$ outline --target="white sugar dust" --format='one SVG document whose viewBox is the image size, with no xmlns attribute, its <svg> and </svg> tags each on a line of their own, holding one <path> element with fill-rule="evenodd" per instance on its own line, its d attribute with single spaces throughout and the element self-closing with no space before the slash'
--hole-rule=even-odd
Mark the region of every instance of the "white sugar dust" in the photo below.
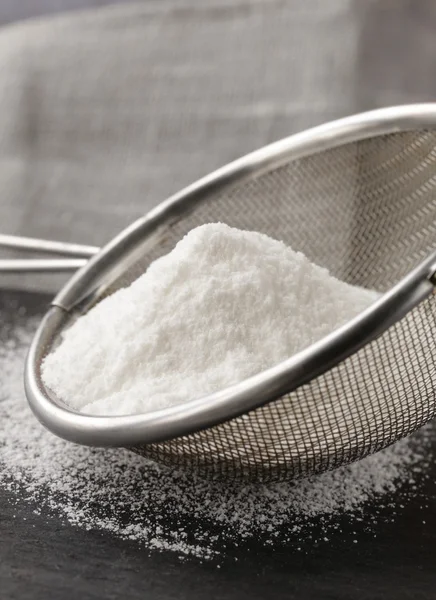
<svg viewBox="0 0 436 600">
<path fill-rule="evenodd" d="M 310 548 L 314 544 L 331 543 L 342 536 L 343 519 L 350 519 L 353 530 L 364 524 L 363 535 L 377 535 L 377 518 L 384 522 L 395 517 L 395 506 L 405 505 L 411 496 L 420 493 L 420 482 L 425 478 L 427 461 L 431 461 L 430 444 L 425 430 L 357 463 L 307 480 L 269 485 L 240 485 L 205 482 L 191 475 L 164 468 L 122 449 L 102 450 L 77 446 L 54 437 L 39 424 L 30 412 L 24 397 L 22 378 L 24 356 L 36 324 L 34 320 L 21 318 L 12 329 L 0 323 L 0 487 L 14 502 L 27 504 L 44 519 L 54 518 L 81 528 L 103 532 L 107 535 L 126 539 L 151 551 L 170 550 L 182 558 L 188 555 L 194 559 L 218 561 L 238 558 L 243 549 L 253 544 L 274 549 L 283 545 L 297 551 L 307 542 Z"/>
<path fill-rule="evenodd" d="M 196 399 L 220 390 L 283 361 L 331 332 L 368 307 L 377 297 L 375 292 L 352 286 L 336 279 L 326 270 L 313 264 L 302 254 L 263 234 L 238 230 L 223 224 L 207 224 L 190 231 L 169 254 L 158 259 L 130 287 L 122 289 L 105 299 L 81 318 L 67 331 L 61 344 L 43 361 L 42 376 L 45 384 L 74 408 L 90 414 L 128 414 L 144 412 Z"/>
</svg>

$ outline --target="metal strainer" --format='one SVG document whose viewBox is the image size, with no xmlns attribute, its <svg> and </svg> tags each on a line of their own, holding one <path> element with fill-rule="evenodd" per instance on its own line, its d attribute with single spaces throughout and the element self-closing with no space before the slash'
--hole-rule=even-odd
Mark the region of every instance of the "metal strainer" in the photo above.
<svg viewBox="0 0 436 600">
<path fill-rule="evenodd" d="M 292 136 L 238 160 L 180 192 L 125 230 L 79 270 L 54 300 L 35 337 L 27 359 L 25 382 L 28 400 L 37 417 L 56 434 L 84 445 L 123 446 L 165 464 L 194 469 L 206 476 L 261 481 L 280 480 L 325 471 L 366 456 L 413 432 L 436 415 L 436 280 L 436 103 L 385 109 L 354 116 Z M 40 368 L 42 359 L 59 340 L 62 331 L 104 297 L 135 279 L 154 259 L 170 251 L 189 230 L 203 223 L 221 221 L 239 228 L 259 231 L 291 245 L 344 281 L 383 292 L 381 299 L 345 326 L 281 364 L 211 396 L 147 414 L 115 417 L 88 416 L 73 411 L 42 384 Z"/>
</svg>

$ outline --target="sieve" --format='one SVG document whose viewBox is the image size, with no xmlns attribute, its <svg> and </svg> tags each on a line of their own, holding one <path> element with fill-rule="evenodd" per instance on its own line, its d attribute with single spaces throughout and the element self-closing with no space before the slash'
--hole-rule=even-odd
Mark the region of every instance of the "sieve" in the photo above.
<svg viewBox="0 0 436 600">
<path fill-rule="evenodd" d="M 123 231 L 80 268 L 53 301 L 37 331 L 28 354 L 25 371 L 25 387 L 29 404 L 40 421 L 58 436 L 83 445 L 124 447 L 163 464 L 196 471 L 206 477 L 265 482 L 316 474 L 358 460 L 389 445 L 427 423 L 436 414 L 436 294 L 436 104 L 420 104 L 378 110 L 349 117 L 296 134 L 243 157 L 177 193 Z M 68 398 L 57 398 L 41 381 L 41 361 L 59 342 L 63 331 L 106 296 L 135 280 L 154 259 L 169 252 L 190 229 L 203 223 L 221 221 L 238 228 L 259 231 L 281 240 L 348 283 L 379 290 L 380 299 L 347 324 L 282 363 L 226 389 L 183 404 L 144 414 L 102 417 L 77 413 L 68 406 Z"/>
</svg>

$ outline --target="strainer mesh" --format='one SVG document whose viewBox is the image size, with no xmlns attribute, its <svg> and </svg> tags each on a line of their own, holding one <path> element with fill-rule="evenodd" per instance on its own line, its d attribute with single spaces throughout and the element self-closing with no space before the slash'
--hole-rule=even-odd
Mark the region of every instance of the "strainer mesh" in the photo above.
<svg viewBox="0 0 436 600">
<path fill-rule="evenodd" d="M 287 243 L 347 282 L 386 291 L 436 248 L 436 133 L 427 130 L 381 136 L 349 144 L 289 163 L 258 177 L 212 194 L 192 212 L 170 227 L 164 243 L 155 248 L 117 282 L 115 288 L 131 282 L 155 258 L 170 251 L 183 235 L 198 224 L 221 221 L 239 228 L 259 231 Z M 206 476 L 263 481 L 279 480 L 323 471 L 365 456 L 414 431 L 435 415 L 436 347 L 434 341 L 436 317 L 436 298 L 434 294 L 380 337 L 334 368 L 291 393 L 249 413 L 206 430 L 162 443 L 132 449 L 166 464 L 194 468 Z"/>
</svg>

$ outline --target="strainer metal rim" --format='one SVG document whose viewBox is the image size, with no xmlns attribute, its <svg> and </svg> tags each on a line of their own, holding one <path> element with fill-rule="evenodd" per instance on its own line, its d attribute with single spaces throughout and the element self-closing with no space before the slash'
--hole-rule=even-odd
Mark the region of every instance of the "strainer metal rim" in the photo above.
<svg viewBox="0 0 436 600">
<path fill-rule="evenodd" d="M 216 188 L 227 186 L 310 154 L 374 136 L 417 129 L 436 128 L 436 103 L 394 107 L 367 112 L 328 123 L 286 138 L 233 162 L 181 191 L 158 206 L 118 235 L 82 268 L 59 293 L 35 334 L 26 361 L 24 381 L 29 404 L 38 419 L 56 435 L 78 443 L 100 446 L 131 446 L 168 440 L 209 427 L 244 413 L 294 390 L 337 364 L 382 333 L 433 292 L 435 287 L 432 281 L 436 272 L 436 251 L 381 298 L 353 320 L 316 343 L 281 363 L 240 383 L 205 397 L 165 409 L 142 414 L 100 417 L 76 412 L 61 402 L 42 383 L 40 370 L 41 362 L 55 337 L 70 320 L 76 309 L 86 310 L 113 278 L 132 263 L 143 247 L 162 235 L 163 224 L 167 225 Z"/>
</svg>

